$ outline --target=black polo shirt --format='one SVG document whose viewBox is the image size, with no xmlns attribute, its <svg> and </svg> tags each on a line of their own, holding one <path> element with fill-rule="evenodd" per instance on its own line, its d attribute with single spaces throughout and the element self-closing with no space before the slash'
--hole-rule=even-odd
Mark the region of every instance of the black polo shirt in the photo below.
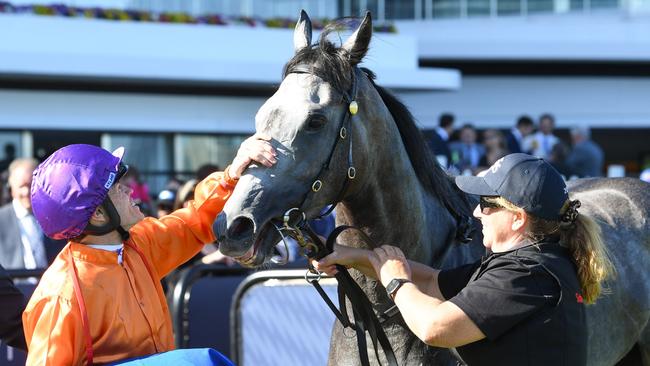
<svg viewBox="0 0 650 366">
<path fill-rule="evenodd" d="M 467 365 L 586 365 L 587 334 L 584 310 L 576 269 L 568 249 L 556 243 L 527 244 L 512 251 L 492 254 L 475 263 L 440 272 L 438 281 L 443 296 L 463 310 L 485 335 L 485 339 L 456 348 Z"/>
</svg>

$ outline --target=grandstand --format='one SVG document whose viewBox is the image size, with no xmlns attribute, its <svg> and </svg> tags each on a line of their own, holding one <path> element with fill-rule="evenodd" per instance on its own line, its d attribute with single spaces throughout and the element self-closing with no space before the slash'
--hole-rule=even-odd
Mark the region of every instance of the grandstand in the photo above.
<svg viewBox="0 0 650 366">
<path fill-rule="evenodd" d="M 586 124 L 592 128 L 592 137 L 605 151 L 606 165 L 623 164 L 626 175 L 637 176 L 644 167 L 650 167 L 650 4 L 642 0 L 281 0 L 166 1 L 162 0 L 61 0 L 55 7 L 48 1 L 16 0 L 0 3 L 0 145 L 0 160 L 6 144 L 16 146 L 19 155 L 42 159 L 61 146 L 73 143 L 91 143 L 110 149 L 125 145 L 128 162 L 139 168 L 154 194 L 161 190 L 171 176 L 191 177 L 199 166 L 208 162 L 224 165 L 230 161 L 240 142 L 254 131 L 255 112 L 280 83 L 283 64 L 292 56 L 293 23 L 302 7 L 321 25 L 334 18 L 362 15 L 368 9 L 378 24 L 366 65 L 378 74 L 378 84 L 389 88 L 405 102 L 425 132 L 435 129 L 440 113 L 452 112 L 460 123 L 471 122 L 479 128 L 509 129 L 522 113 L 536 117 L 549 111 L 557 117 L 558 135 L 567 141 L 570 127 Z M 227 284 L 231 294 L 247 272 Z M 210 345 L 222 347 L 232 340 L 222 337 Z M 190 344 L 203 346 L 202 340 L 184 339 Z M 0 355 L 0 366 L 4 363 L 8 352 Z"/>
</svg>

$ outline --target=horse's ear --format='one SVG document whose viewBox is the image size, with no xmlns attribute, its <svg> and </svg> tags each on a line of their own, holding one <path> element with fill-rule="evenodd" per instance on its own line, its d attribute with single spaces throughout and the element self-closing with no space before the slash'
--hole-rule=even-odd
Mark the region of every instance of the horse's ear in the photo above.
<svg viewBox="0 0 650 366">
<path fill-rule="evenodd" d="M 343 45 L 342 48 L 348 52 L 350 56 L 351 65 L 356 65 L 360 63 L 368 50 L 372 34 L 372 21 L 370 12 L 366 12 L 365 16 L 357 30 L 349 37 Z"/>
<path fill-rule="evenodd" d="M 312 25 L 310 19 L 305 10 L 301 10 L 300 16 L 295 28 L 294 33 L 294 37 L 293 41 L 294 45 L 294 50 L 296 53 L 302 49 L 306 47 L 310 46 L 312 37 Z"/>
</svg>

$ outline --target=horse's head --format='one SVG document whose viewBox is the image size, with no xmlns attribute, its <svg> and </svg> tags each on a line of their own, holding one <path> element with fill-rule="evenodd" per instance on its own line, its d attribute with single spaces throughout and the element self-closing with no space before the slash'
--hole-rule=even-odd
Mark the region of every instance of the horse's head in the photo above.
<svg viewBox="0 0 650 366">
<path fill-rule="evenodd" d="M 356 68 L 367 51 L 372 32 L 370 14 L 366 16 L 356 30 L 342 46 L 336 47 L 326 39 L 328 31 L 323 32 L 319 44 L 311 44 L 312 27 L 307 15 L 303 10 L 294 32 L 294 56 L 285 67 L 283 80 L 277 91 L 258 111 L 256 117 L 256 131 L 272 137 L 272 143 L 278 153 L 278 162 L 272 169 L 253 164 L 247 169 L 214 225 L 221 251 L 248 266 L 259 266 L 272 257 L 274 245 L 280 241 L 280 235 L 272 223 L 278 223 L 289 209 L 298 208 L 309 218 L 317 215 L 322 208 L 341 199 L 344 194 L 359 189 L 363 176 L 363 168 L 367 161 L 362 123 L 357 122 L 371 117 L 369 108 L 364 108 L 364 93 L 361 89 L 370 85 L 367 77 Z M 348 179 L 348 154 L 353 155 L 358 174 L 341 194 L 342 188 Z M 349 105 L 352 99 L 358 100 L 359 112 L 352 118 Z"/>
</svg>

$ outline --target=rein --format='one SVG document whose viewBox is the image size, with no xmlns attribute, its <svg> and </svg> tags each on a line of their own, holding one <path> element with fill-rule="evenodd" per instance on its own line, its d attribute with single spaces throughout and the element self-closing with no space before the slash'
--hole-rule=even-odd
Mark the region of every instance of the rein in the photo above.
<svg viewBox="0 0 650 366">
<path fill-rule="evenodd" d="M 348 107 L 338 126 L 338 136 L 332 146 L 327 158 L 311 186 L 311 191 L 307 191 L 300 205 L 285 212 L 282 227 L 272 221 L 273 225 L 285 242 L 285 233 L 297 241 L 302 255 L 308 258 L 320 259 L 333 252 L 333 247 L 338 235 L 347 230 L 356 230 L 369 247 L 374 247 L 366 234 L 358 228 L 350 226 L 339 226 L 330 234 L 325 243 L 314 233 L 307 223 L 305 214 L 302 208 L 310 194 L 319 192 L 323 186 L 323 176 L 330 168 L 333 155 L 340 141 L 348 140 L 348 150 L 347 157 L 348 163 L 347 176 L 335 200 L 328 210 L 315 218 L 320 219 L 331 213 L 338 202 L 342 200 L 348 188 L 350 181 L 355 179 L 356 173 L 353 160 L 352 119 L 358 112 L 358 105 L 356 101 L 357 89 L 357 80 L 361 74 L 360 68 L 354 67 L 350 92 L 341 93 Z M 368 332 L 378 361 L 379 359 L 379 345 L 382 349 L 390 366 L 398 366 L 394 352 L 381 324 L 400 312 L 394 305 L 378 318 L 369 299 L 344 266 L 337 265 L 338 272 L 335 276 L 338 283 L 337 290 L 340 310 L 336 308 L 319 283 L 322 274 L 309 263 L 305 278 L 318 292 L 344 328 L 355 330 L 361 363 L 364 366 L 370 365 L 366 336 Z M 297 65 L 285 73 L 311 74 L 315 75 L 314 69 L 306 65 Z M 346 297 L 351 301 L 354 324 L 350 320 L 345 299 Z"/>
</svg>

